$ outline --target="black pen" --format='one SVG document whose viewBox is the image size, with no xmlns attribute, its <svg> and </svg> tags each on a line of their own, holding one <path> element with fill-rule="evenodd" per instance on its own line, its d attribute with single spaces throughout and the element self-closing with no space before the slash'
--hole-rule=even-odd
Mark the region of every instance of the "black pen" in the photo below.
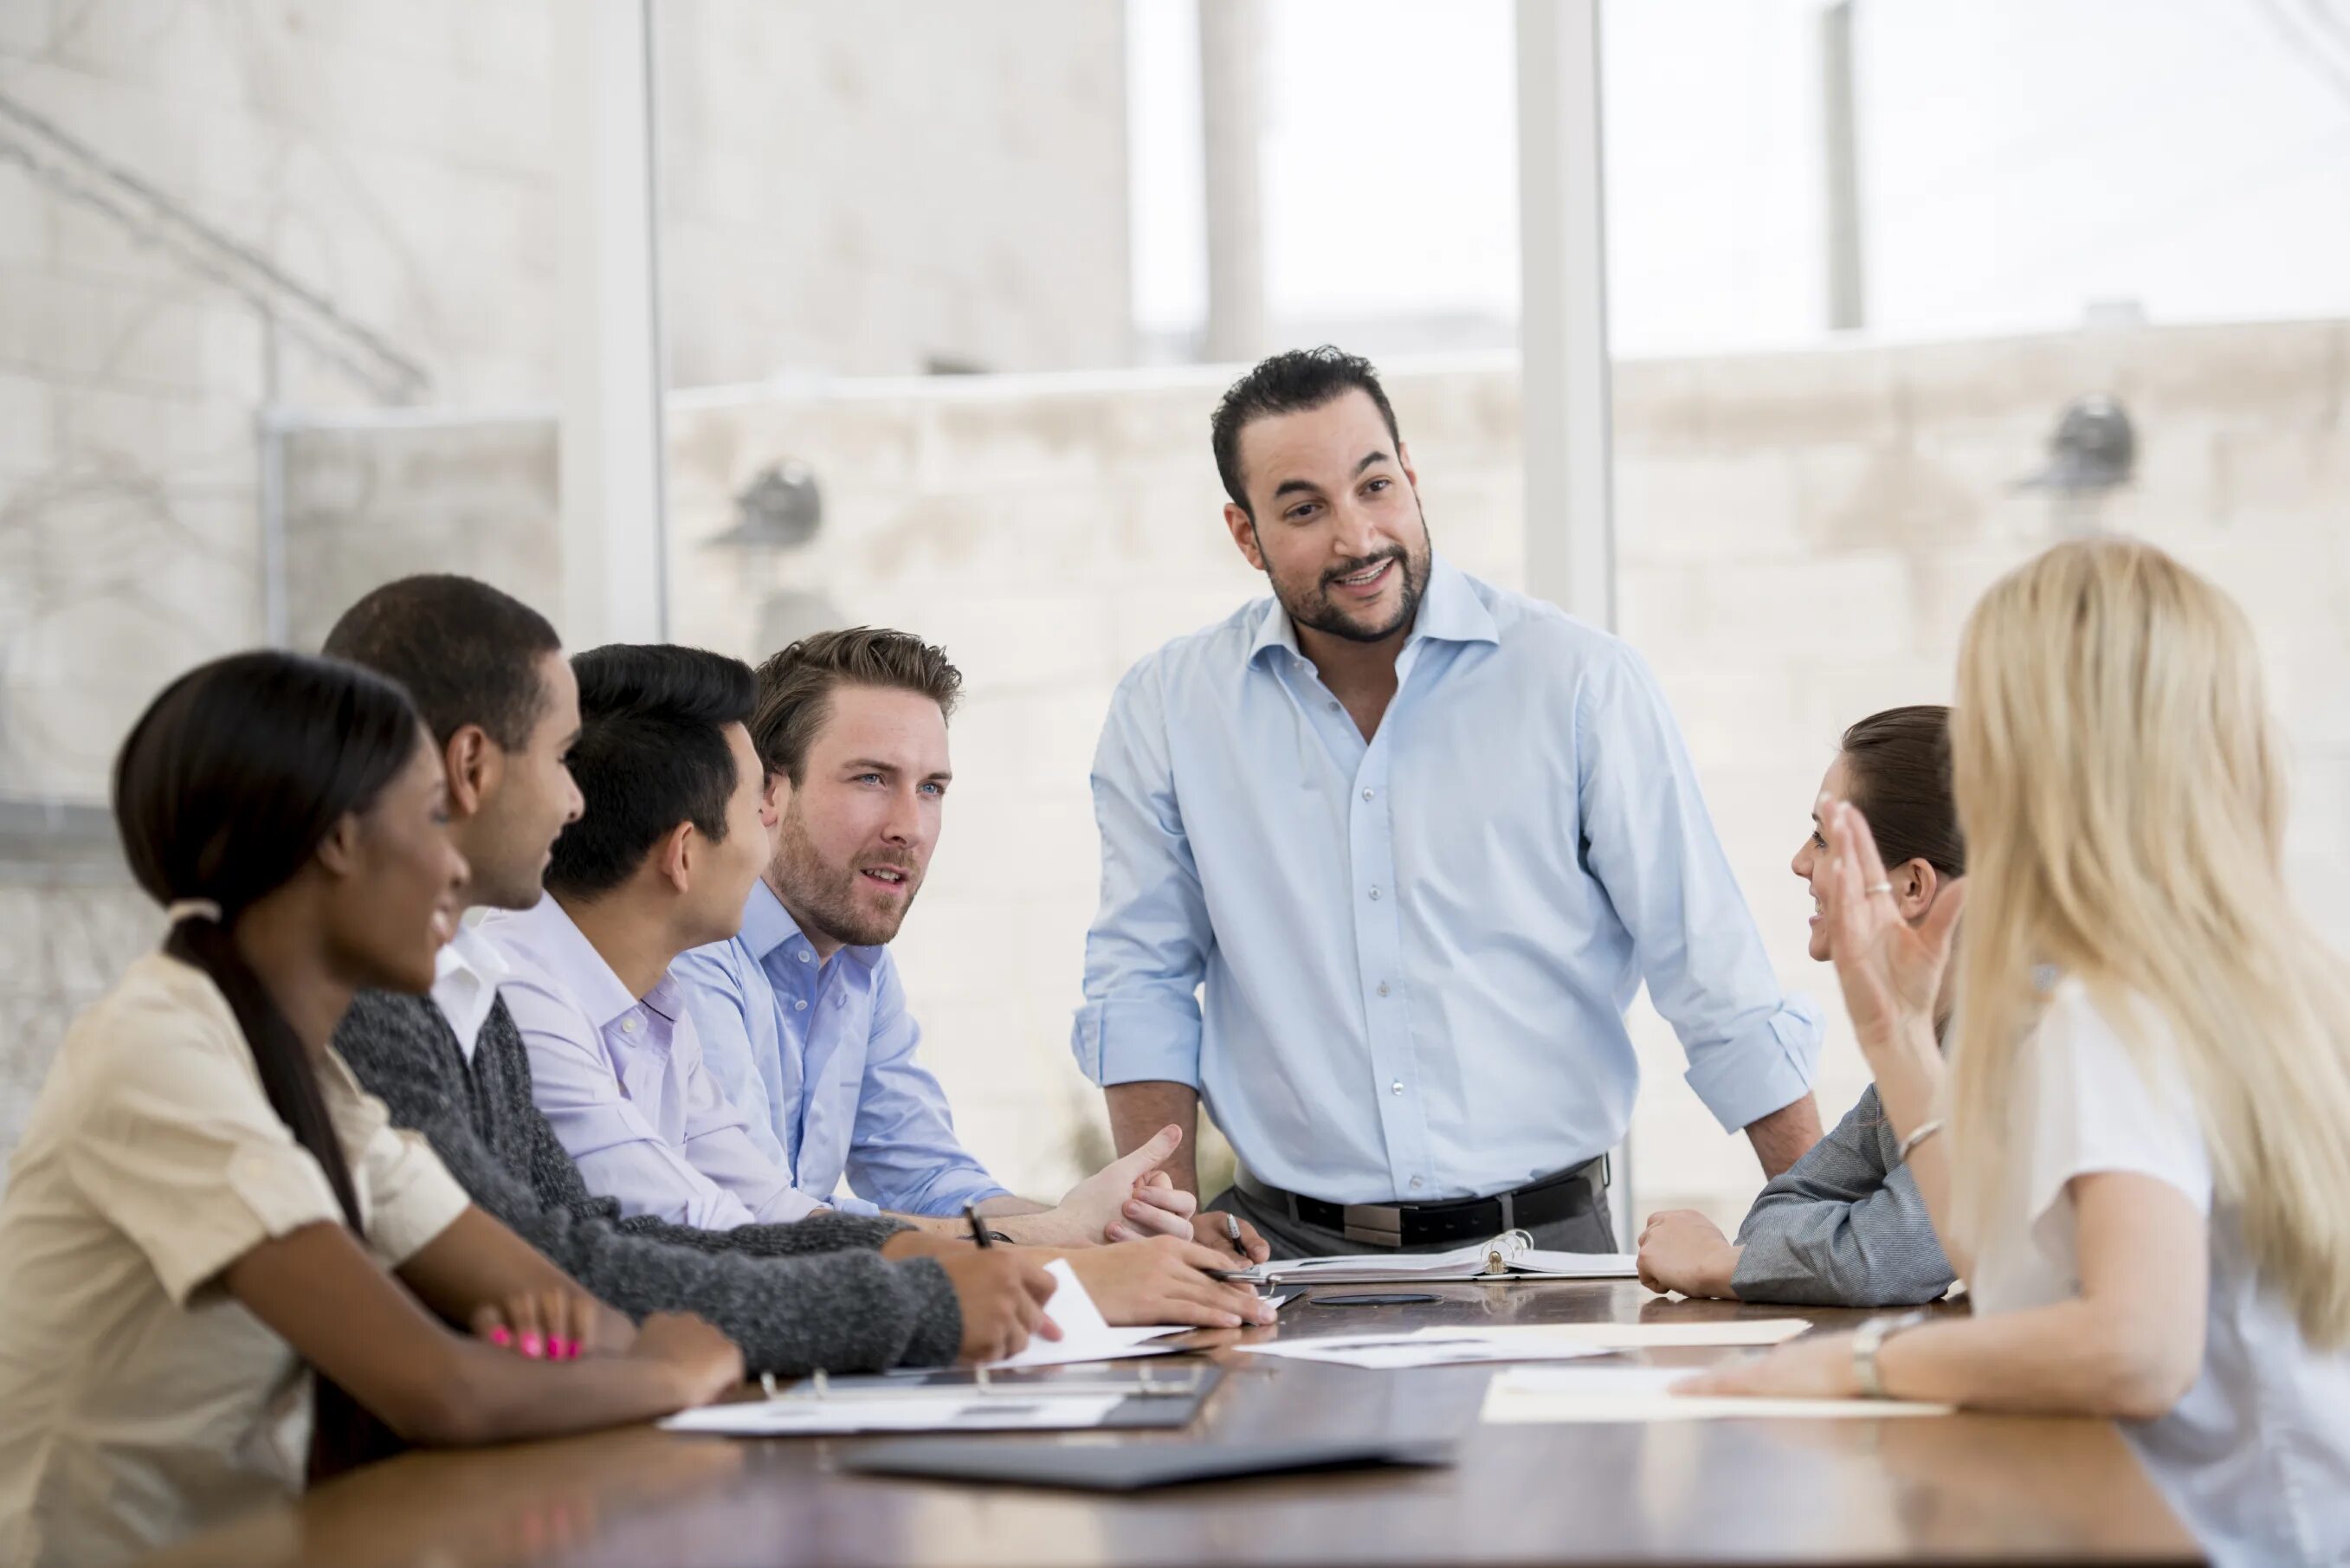
<svg viewBox="0 0 2350 1568">
<path fill-rule="evenodd" d="M 967 1203 L 963 1206 L 963 1212 L 970 1228 L 972 1241 L 981 1250 L 990 1249 L 993 1244 L 992 1236 L 983 1223 L 974 1204 Z"/>
<path fill-rule="evenodd" d="M 1243 1242 L 1240 1223 L 1235 1215 L 1227 1212 L 1223 1217 L 1226 1232 L 1232 1250 L 1245 1260 L 1249 1256 Z"/>
</svg>

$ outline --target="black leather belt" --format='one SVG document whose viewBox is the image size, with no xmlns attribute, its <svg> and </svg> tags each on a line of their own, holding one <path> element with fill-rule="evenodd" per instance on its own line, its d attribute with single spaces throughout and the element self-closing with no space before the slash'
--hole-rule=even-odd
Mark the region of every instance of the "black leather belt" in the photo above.
<svg viewBox="0 0 2350 1568">
<path fill-rule="evenodd" d="M 1604 1209 L 1610 1175 L 1607 1156 L 1602 1156 L 1504 1193 L 1480 1198 L 1417 1204 L 1340 1205 L 1277 1189 L 1254 1178 L 1243 1166 L 1235 1172 L 1234 1184 L 1252 1199 L 1286 1214 L 1294 1221 L 1339 1232 L 1350 1241 L 1369 1247 L 1407 1248 L 1487 1240 L 1508 1230 L 1551 1223 Z"/>
</svg>

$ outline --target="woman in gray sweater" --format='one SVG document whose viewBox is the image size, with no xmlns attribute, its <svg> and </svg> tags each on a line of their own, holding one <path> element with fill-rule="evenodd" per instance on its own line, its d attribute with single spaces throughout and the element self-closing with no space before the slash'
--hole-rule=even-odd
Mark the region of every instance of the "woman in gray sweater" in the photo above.
<svg viewBox="0 0 2350 1568">
<path fill-rule="evenodd" d="M 1652 1216 L 1638 1241 L 1640 1278 L 1656 1291 L 1780 1303 L 1866 1306 L 1913 1304 L 1940 1298 L 1954 1281 L 1915 1180 L 1900 1165 L 1898 1145 L 1872 1085 L 1837 1127 L 1793 1167 L 1766 1185 L 1731 1241 L 1703 1214 L 1674 1210 Z M 1817 800 L 1851 799 L 1874 828 L 1901 912 L 1916 923 L 1964 869 L 1964 850 L 1950 787 L 1947 708 L 1922 704 L 1877 713 L 1846 730 Z M 1791 862 L 1794 874 L 1812 884 L 1825 859 L 1815 809 L 1813 828 Z M 1827 929 L 1814 912 L 1808 953 L 1814 961 L 1829 961 Z M 1947 1024 L 1951 1002 L 1947 976 L 1937 1007 L 1937 1029 Z"/>
</svg>

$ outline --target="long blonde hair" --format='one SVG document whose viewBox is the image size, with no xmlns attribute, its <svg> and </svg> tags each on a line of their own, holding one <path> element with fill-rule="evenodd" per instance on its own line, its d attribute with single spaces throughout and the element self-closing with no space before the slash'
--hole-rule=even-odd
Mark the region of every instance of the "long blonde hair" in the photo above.
<svg viewBox="0 0 2350 1568">
<path fill-rule="evenodd" d="M 1951 1095 L 1956 1231 L 1978 1245 L 2001 1200 L 2018 1058 L 2043 1001 L 2033 974 L 2043 963 L 2080 979 L 2147 1070 L 2150 1042 L 2130 1032 L 2146 1009 L 2166 1024 L 2201 1120 L 2220 1203 L 2235 1210 L 2258 1275 L 2290 1301 L 2304 1336 L 2320 1346 L 2350 1343 L 2350 974 L 2292 907 L 2281 867 L 2285 800 L 2282 759 L 2266 711 L 2255 643 L 2243 615 L 2226 595 L 2153 546 L 2119 539 L 2063 544 L 1999 581 L 1972 612 L 1962 642 L 1952 728 L 1954 782 L 1971 874 L 1960 964 Z"/>
</svg>

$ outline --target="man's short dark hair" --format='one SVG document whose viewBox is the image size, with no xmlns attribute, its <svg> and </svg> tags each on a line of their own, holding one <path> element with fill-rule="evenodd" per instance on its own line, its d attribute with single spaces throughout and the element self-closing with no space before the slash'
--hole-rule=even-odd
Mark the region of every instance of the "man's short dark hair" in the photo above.
<svg viewBox="0 0 2350 1568">
<path fill-rule="evenodd" d="M 403 685 L 438 742 L 444 745 L 460 728 L 477 724 L 497 745 L 513 751 L 525 745 L 547 702 L 536 665 L 542 656 L 561 649 L 556 629 L 539 612 L 485 583 L 455 575 L 423 575 L 393 581 L 368 593 L 346 611 L 325 639 L 324 654 L 370 669 Z"/>
<path fill-rule="evenodd" d="M 657 843 L 687 820 L 713 841 L 726 837 L 728 805 L 738 783 L 737 763 L 723 731 L 750 719 L 757 698 L 757 680 L 747 663 L 714 652 L 673 645 L 611 645 L 582 652 L 571 660 L 579 686 L 583 732 L 569 758 L 569 768 L 584 800 L 584 815 L 557 838 L 545 882 L 550 890 L 586 898 L 610 890 L 633 875 Z"/>
<path fill-rule="evenodd" d="M 1215 409 L 1211 423 L 1211 444 L 1218 471 L 1231 501 L 1253 520 L 1239 455 L 1240 437 L 1245 427 L 1258 419 L 1321 408 L 1350 390 L 1362 390 L 1372 400 L 1397 446 L 1401 445 L 1397 419 L 1374 368 L 1368 360 L 1326 344 L 1315 348 L 1284 351 L 1261 361 L 1228 389 Z"/>
<path fill-rule="evenodd" d="M 930 698 L 950 718 L 959 698 L 962 677 L 942 649 L 906 633 L 880 628 L 857 628 L 816 633 L 789 645 L 759 666 L 759 700 L 749 730 L 764 766 L 785 774 L 795 787 L 802 784 L 807 750 L 830 716 L 832 692 L 842 684 L 910 691 Z"/>
</svg>

